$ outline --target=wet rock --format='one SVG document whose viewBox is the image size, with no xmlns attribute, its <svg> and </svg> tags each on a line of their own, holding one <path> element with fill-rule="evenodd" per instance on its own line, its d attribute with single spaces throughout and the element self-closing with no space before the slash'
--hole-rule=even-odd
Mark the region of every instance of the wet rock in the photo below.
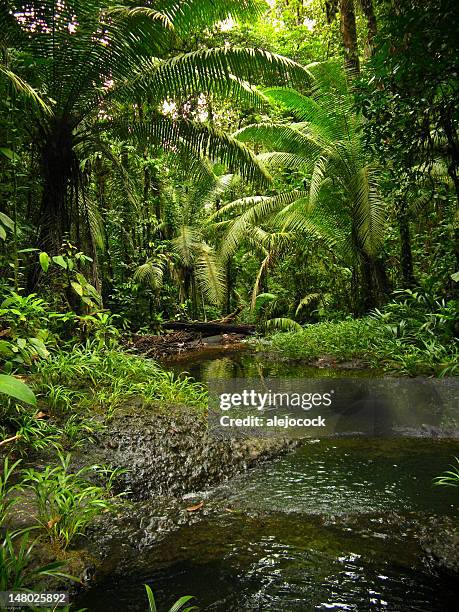
<svg viewBox="0 0 459 612">
<path fill-rule="evenodd" d="M 128 491 L 130 499 L 139 500 L 151 499 L 159 495 L 180 496 L 195 491 L 200 491 L 220 483 L 257 462 L 271 458 L 295 446 L 297 442 L 290 440 L 258 439 L 221 441 L 210 437 L 204 415 L 189 408 L 174 408 L 165 413 L 151 407 L 136 406 L 128 409 L 111 420 L 95 445 L 89 445 L 75 453 L 74 460 L 76 466 L 92 464 L 106 464 L 127 470 L 118 483 L 118 489 Z"/>
<path fill-rule="evenodd" d="M 450 517 L 433 518 L 428 526 L 424 527 L 420 540 L 427 564 L 432 569 L 456 578 L 459 577 L 459 523 L 458 519 Z"/>
</svg>

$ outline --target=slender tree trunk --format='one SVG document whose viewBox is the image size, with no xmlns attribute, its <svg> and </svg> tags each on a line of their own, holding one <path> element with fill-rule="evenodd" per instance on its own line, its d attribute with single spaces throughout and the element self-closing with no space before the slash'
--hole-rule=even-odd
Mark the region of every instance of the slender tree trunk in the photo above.
<svg viewBox="0 0 459 612">
<path fill-rule="evenodd" d="M 231 259 L 229 258 L 226 263 L 226 295 L 225 314 L 229 314 L 231 311 L 231 301 L 235 279 L 234 278 L 234 272 Z"/>
<path fill-rule="evenodd" d="M 443 126 L 448 142 L 448 150 L 450 157 L 450 162 L 448 166 L 448 173 L 453 183 L 457 200 L 459 205 L 459 147 L 457 131 L 454 127 L 453 121 L 449 115 L 443 116 Z M 454 231 L 454 245 L 453 247 L 456 260 L 456 271 L 459 271 L 459 229 L 456 227 Z"/>
<path fill-rule="evenodd" d="M 404 287 L 409 288 L 415 286 L 415 281 L 413 267 L 410 232 L 408 215 L 403 210 L 398 218 L 400 242 L 400 257 L 402 277 Z"/>
<path fill-rule="evenodd" d="M 362 282 L 361 287 L 361 298 L 359 306 L 361 310 L 358 314 L 364 314 L 369 311 L 378 306 L 382 303 L 385 297 L 389 292 L 389 283 L 384 263 L 382 260 L 371 257 L 365 253 L 361 253 L 360 258 L 361 262 L 360 266 Z"/>
<path fill-rule="evenodd" d="M 366 51 L 368 56 L 372 55 L 374 47 L 374 38 L 377 33 L 377 24 L 376 17 L 373 4 L 373 0 L 360 0 L 360 4 L 363 12 L 365 16 L 367 24 L 367 47 Z"/>
<path fill-rule="evenodd" d="M 158 225 L 161 224 L 163 215 L 162 205 L 161 198 L 161 186 L 159 177 L 156 169 L 153 166 L 151 169 L 149 178 L 150 182 L 150 191 L 151 195 L 154 200 L 154 206 L 156 221 Z M 157 229 L 156 234 L 161 237 L 165 237 L 163 231 L 158 231 Z"/>
<path fill-rule="evenodd" d="M 341 0 L 341 31 L 344 49 L 346 67 L 353 73 L 359 73 L 360 67 L 357 37 L 356 18 L 355 13 L 354 0 Z"/>
</svg>

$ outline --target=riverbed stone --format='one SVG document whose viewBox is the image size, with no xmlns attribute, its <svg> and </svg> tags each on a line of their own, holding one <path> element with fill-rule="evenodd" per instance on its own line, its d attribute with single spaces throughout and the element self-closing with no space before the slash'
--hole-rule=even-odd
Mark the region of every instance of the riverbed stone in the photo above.
<svg viewBox="0 0 459 612">
<path fill-rule="evenodd" d="M 267 439 L 219 440 L 209 435 L 205 414 L 189 407 L 175 407 L 165 410 L 150 406 L 136 406 L 121 411 L 109 421 L 94 443 L 88 445 L 74 454 L 75 466 L 94 464 L 108 464 L 115 468 L 122 468 L 126 470 L 118 482 L 118 489 L 127 491 L 129 498 L 136 500 L 150 499 L 159 495 L 178 496 L 203 490 L 216 485 L 260 461 L 269 459 L 293 448 L 298 442 L 291 440 Z"/>
<path fill-rule="evenodd" d="M 459 523 L 457 517 L 439 517 L 431 520 L 430 524 L 424 527 L 421 539 L 421 544 L 427 563 L 433 570 L 454 577 L 456 580 L 459 576 Z"/>
</svg>

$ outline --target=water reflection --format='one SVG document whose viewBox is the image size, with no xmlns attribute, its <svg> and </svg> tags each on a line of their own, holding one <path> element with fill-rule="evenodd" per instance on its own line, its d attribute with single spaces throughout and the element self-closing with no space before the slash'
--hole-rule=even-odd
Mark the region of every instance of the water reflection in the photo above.
<svg viewBox="0 0 459 612">
<path fill-rule="evenodd" d="M 300 361 L 285 360 L 273 354 L 263 353 L 255 353 L 241 348 L 218 353 L 215 349 L 177 360 L 170 360 L 165 362 L 165 366 L 178 374 L 188 374 L 197 380 L 206 381 L 213 379 L 250 378 L 275 378 L 279 377 L 288 378 L 337 377 L 354 377 L 358 376 L 367 377 L 376 375 L 377 371 L 336 369 L 328 367 L 320 368 L 309 366 Z"/>
<path fill-rule="evenodd" d="M 118 574 L 110 576 L 77 603 L 93 612 L 145 612 L 144 582 L 149 583 L 157 595 L 158 608 L 166 610 L 182 594 L 194 594 L 201 610 L 216 612 L 295 612 L 332 611 L 449 612 L 457 608 L 455 585 L 426 571 L 419 545 L 419 531 L 431 524 L 429 515 L 458 515 L 459 490 L 434 488 L 431 479 L 447 467 L 454 455 L 459 455 L 459 442 L 395 439 L 366 439 L 312 441 L 294 453 L 233 479 L 212 493 L 222 510 L 192 526 L 181 528 L 150 549 L 143 550 Z M 310 369 L 299 363 L 288 363 L 240 352 L 196 358 L 173 365 L 175 372 L 188 372 L 197 379 L 245 377 L 264 377 L 355 376 L 356 372 Z"/>
</svg>

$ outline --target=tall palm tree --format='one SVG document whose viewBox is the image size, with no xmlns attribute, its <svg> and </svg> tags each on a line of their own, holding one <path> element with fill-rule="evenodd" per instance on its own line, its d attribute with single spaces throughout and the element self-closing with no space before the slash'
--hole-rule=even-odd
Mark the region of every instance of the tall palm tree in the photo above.
<svg viewBox="0 0 459 612">
<path fill-rule="evenodd" d="M 257 156 L 270 170 L 282 168 L 305 175 L 304 190 L 295 190 L 272 196 L 260 196 L 238 200 L 222 208 L 219 214 L 236 213 L 236 217 L 228 232 L 223 248 L 224 256 L 231 254 L 250 227 L 272 218 L 286 230 L 296 230 L 323 241 L 335 249 L 339 248 L 343 258 L 355 269 L 355 284 L 361 286 L 360 297 L 356 310 L 361 312 L 374 306 L 381 298 L 386 289 L 385 274 L 379 258 L 384 236 L 384 205 L 378 190 L 379 171 L 368 158 L 363 146 L 361 134 L 362 118 L 354 112 L 352 98 L 348 93 L 346 80 L 341 68 L 334 64 L 317 64 L 308 68 L 315 76 L 315 90 L 309 97 L 287 88 L 269 88 L 262 93 L 272 101 L 282 106 L 296 121 L 287 123 L 262 123 L 244 127 L 235 134 L 236 138 L 246 143 L 255 143 L 266 150 Z"/>
<path fill-rule="evenodd" d="M 176 40 L 231 15 L 236 18 L 259 13 L 265 4 L 259 0 L 160 0 L 152 6 L 148 1 L 112 0 L 3 0 L 0 4 L 0 49 L 6 61 L 1 69 L 22 78 L 45 100 L 46 109 L 37 104 L 23 116 L 38 158 L 38 177 L 42 186 L 41 201 L 36 208 L 40 247 L 57 250 L 64 234 L 70 234 L 79 245 L 86 240 L 93 248 L 100 235 L 97 210 L 88 196 L 88 179 L 81 162 L 95 151 L 106 152 L 102 136 L 106 132 L 122 139 L 133 139 L 145 145 L 171 150 L 188 158 L 204 154 L 239 170 L 247 179 L 265 182 L 270 176 L 244 145 L 208 126 L 163 114 L 160 108 L 165 100 L 186 98 L 192 94 L 209 92 L 249 99 L 259 105 L 259 98 L 247 83 L 257 81 L 263 75 L 265 82 L 274 79 L 285 81 L 299 75 L 304 79 L 307 73 L 292 61 L 260 51 L 247 49 L 221 49 L 205 50 L 172 56 Z M 20 51 L 22 70 L 15 71 L 14 54 L 11 50 Z M 145 112 L 141 119 L 133 111 L 143 103 Z M 123 112 L 115 115 L 114 108 Z"/>
</svg>

